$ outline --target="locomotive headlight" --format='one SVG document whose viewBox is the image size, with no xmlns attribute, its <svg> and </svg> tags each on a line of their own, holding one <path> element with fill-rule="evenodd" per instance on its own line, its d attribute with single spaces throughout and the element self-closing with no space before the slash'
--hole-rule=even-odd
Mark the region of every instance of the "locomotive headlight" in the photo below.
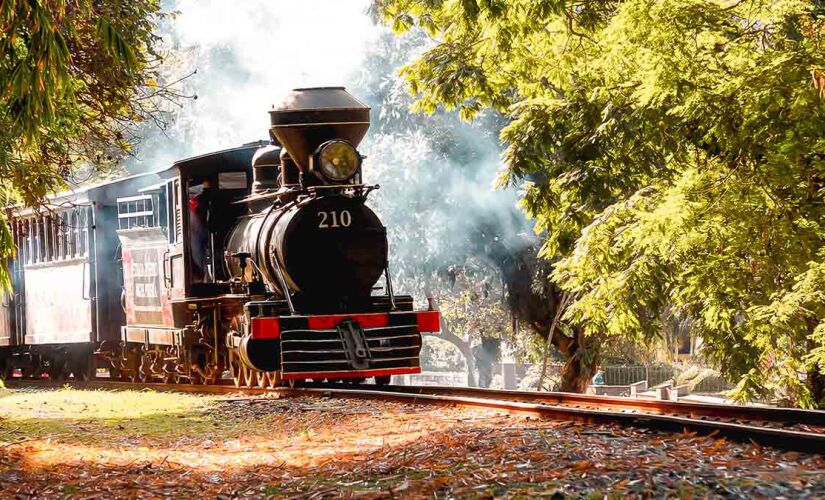
<svg viewBox="0 0 825 500">
<path fill-rule="evenodd" d="M 324 177 L 335 182 L 340 182 L 348 180 L 356 174 L 360 165 L 361 158 L 355 147 L 347 141 L 339 140 L 332 140 L 321 145 L 318 149 L 314 159 L 317 159 L 317 165 L 314 163 L 313 167 L 318 169 Z"/>
</svg>

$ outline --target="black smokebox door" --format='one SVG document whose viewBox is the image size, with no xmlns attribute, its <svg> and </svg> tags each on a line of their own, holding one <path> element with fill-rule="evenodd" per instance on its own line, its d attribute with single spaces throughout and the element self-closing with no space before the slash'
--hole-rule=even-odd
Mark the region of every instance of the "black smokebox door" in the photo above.
<svg viewBox="0 0 825 500">
<path fill-rule="evenodd" d="M 291 221 L 284 236 L 284 257 L 286 270 L 304 295 L 328 299 L 334 298 L 368 296 L 382 274 L 387 258 L 387 247 L 386 230 L 374 212 L 361 201 L 343 197 L 328 197 L 309 202 Z"/>
</svg>

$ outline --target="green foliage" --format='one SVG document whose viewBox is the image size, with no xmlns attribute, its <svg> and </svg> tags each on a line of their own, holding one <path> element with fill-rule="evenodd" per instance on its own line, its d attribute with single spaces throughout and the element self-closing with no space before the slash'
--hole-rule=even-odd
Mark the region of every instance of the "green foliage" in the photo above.
<svg viewBox="0 0 825 500">
<path fill-rule="evenodd" d="M 418 25 L 428 30 L 439 43 L 403 70 L 421 110 L 431 112 L 440 106 L 459 108 L 467 118 L 487 105 L 509 114 L 511 120 L 500 136 L 507 145 L 502 183 L 524 183 L 523 209 L 534 218 L 544 239 L 543 256 L 559 258 L 553 279 L 578 297 L 565 316 L 588 334 L 650 339 L 660 334 L 666 317 L 690 318 L 693 331 L 704 339 L 704 350 L 737 385 L 736 397 L 778 396 L 801 406 L 825 405 L 825 295 L 825 239 L 823 195 L 825 171 L 825 8 L 821 1 L 641 0 L 580 2 L 515 0 L 510 2 L 466 1 L 384 0 L 378 8 L 386 21 L 409 16 L 398 28 Z"/>
<path fill-rule="evenodd" d="M 431 371 L 454 372 L 466 370 L 466 362 L 463 355 L 456 346 L 449 342 L 434 336 L 429 338 L 423 343 L 421 351 L 421 368 L 425 371 Z"/>
<path fill-rule="evenodd" d="M 145 89 L 154 86 L 159 57 L 155 50 L 160 40 L 154 35 L 156 22 L 161 18 L 159 0 L 115 1 L 106 2 L 51 0 L 31 1 L 12 0 L 0 2 L 0 94 L 0 204 L 23 203 L 32 207 L 40 204 L 47 195 L 65 186 L 67 176 L 82 165 L 100 168 L 112 165 L 131 148 L 130 125 L 141 119 L 150 108 L 152 92 Z M 0 259 L 8 258 L 13 251 L 7 222 L 4 215 L 0 220 Z M 5 267 L 0 265 L 0 284 L 8 287 L 9 279 Z"/>
<path fill-rule="evenodd" d="M 519 338 L 518 329 L 514 328 L 513 318 L 507 308 L 506 293 L 500 274 L 494 265 L 485 258 L 470 257 L 460 264 L 452 265 L 448 271 L 448 279 L 440 293 L 438 306 L 445 320 L 455 334 L 468 340 L 489 339 L 508 339 L 515 347 L 526 340 Z M 516 354 L 524 354 L 523 351 Z"/>
</svg>

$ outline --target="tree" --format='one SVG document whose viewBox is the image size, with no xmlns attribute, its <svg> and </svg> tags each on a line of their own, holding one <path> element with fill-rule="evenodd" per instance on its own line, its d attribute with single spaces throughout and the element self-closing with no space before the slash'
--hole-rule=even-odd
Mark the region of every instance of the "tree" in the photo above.
<svg viewBox="0 0 825 500">
<path fill-rule="evenodd" d="M 129 153 L 136 139 L 134 125 L 156 112 L 158 99 L 169 98 L 169 90 L 157 81 L 161 57 L 157 50 L 161 40 L 154 34 L 157 22 L 163 18 L 158 0 L 112 1 L 107 2 L 51 0 L 30 1 L 10 0 L 0 3 L 0 93 L 0 200 L 4 206 L 15 202 L 37 207 L 49 193 L 65 187 L 70 175 L 80 169 L 103 169 L 114 166 L 123 155 Z M 9 258 L 15 251 L 4 213 L 0 218 L 0 257 Z M 0 266 L 0 284 L 10 286 L 6 266 Z"/>
<path fill-rule="evenodd" d="M 427 30 L 437 43 L 403 70 L 420 110 L 432 112 L 440 106 L 459 109 L 466 119 L 488 106 L 508 114 L 511 122 L 502 130 L 507 168 L 501 183 L 525 183 L 524 207 L 543 236 L 542 256 L 556 260 L 552 278 L 575 298 L 564 317 L 590 339 L 617 336 L 646 339 L 661 334 L 664 319 L 689 318 L 694 333 L 704 337 L 704 349 L 728 377 L 739 382 L 734 394 L 742 400 L 776 395 L 801 406 L 825 405 L 825 230 L 822 226 L 825 165 L 825 12 L 822 1 L 644 0 L 576 2 L 560 0 L 382 0 L 375 5 L 384 20 L 401 32 L 414 26 Z"/>
</svg>

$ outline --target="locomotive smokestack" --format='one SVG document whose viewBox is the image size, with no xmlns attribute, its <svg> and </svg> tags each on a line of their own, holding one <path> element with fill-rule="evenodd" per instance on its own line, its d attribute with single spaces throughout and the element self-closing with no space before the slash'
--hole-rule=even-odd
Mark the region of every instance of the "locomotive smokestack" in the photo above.
<svg viewBox="0 0 825 500">
<path fill-rule="evenodd" d="M 311 88 L 295 89 L 278 105 L 270 111 L 271 123 L 271 131 L 288 152 L 293 161 L 303 170 L 307 170 L 309 157 L 322 143 L 334 139 L 343 139 L 357 147 L 364 137 L 369 127 L 369 107 L 350 94 L 342 87 L 321 87 Z"/>
</svg>

